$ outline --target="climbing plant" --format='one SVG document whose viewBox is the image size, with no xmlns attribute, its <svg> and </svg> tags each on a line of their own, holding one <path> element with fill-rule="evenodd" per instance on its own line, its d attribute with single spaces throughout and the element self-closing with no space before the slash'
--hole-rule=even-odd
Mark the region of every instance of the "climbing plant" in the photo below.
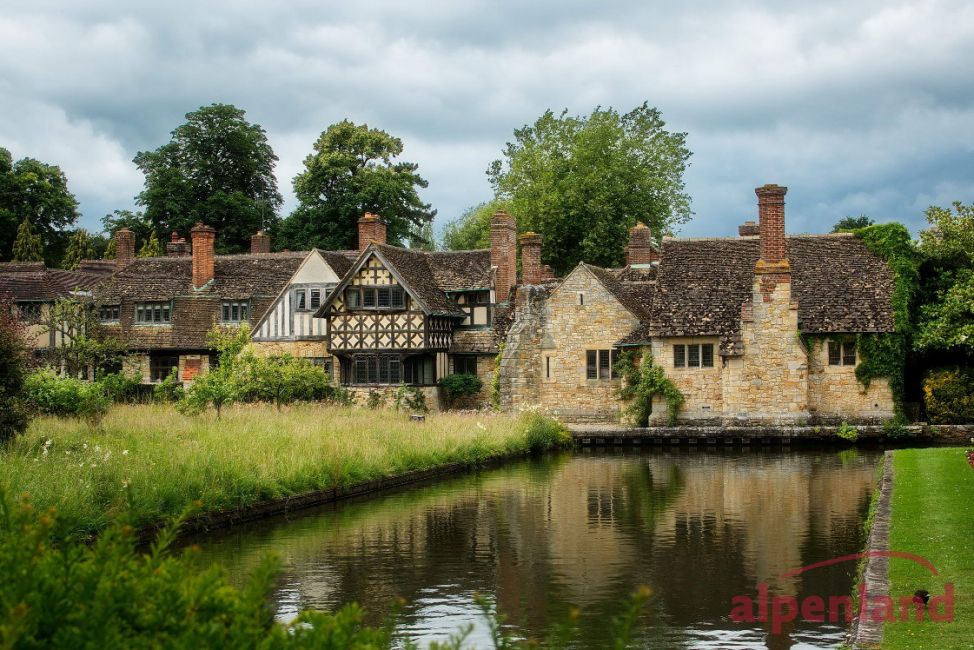
<svg viewBox="0 0 974 650">
<path fill-rule="evenodd" d="M 499 343 L 499 350 L 495 360 L 495 371 L 492 378 L 491 385 L 491 401 L 492 405 L 495 409 L 500 407 L 501 371 L 501 361 L 504 353 L 505 343 Z"/>
<path fill-rule="evenodd" d="M 651 354 L 647 351 L 639 361 L 636 351 L 628 350 L 621 353 L 614 367 L 614 371 L 623 379 L 619 392 L 620 399 L 630 402 L 624 411 L 637 426 L 646 426 L 652 410 L 652 400 L 657 395 L 663 396 L 667 404 L 669 425 L 675 424 L 680 410 L 684 402 L 684 397 L 672 380 L 667 377 L 662 367 L 655 365 Z"/>
</svg>

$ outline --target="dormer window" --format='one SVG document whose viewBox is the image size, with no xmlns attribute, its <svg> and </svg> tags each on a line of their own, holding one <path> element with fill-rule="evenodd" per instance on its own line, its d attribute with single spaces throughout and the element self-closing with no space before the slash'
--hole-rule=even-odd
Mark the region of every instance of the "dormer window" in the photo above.
<svg viewBox="0 0 974 650">
<path fill-rule="evenodd" d="M 321 289 L 317 288 L 311 288 L 310 291 L 310 310 L 316 310 L 320 307 L 321 303 L 322 293 Z"/>
<path fill-rule="evenodd" d="M 223 301 L 222 306 L 222 321 L 225 323 L 239 323 L 248 321 L 249 307 L 249 302 L 245 301 Z"/>
<path fill-rule="evenodd" d="M 114 304 L 116 305 L 103 305 L 98 308 L 98 315 L 99 321 L 103 323 L 109 323 L 118 322 L 120 317 L 120 305 Z"/>
<path fill-rule="evenodd" d="M 136 324 L 167 324 L 171 322 L 171 305 L 167 302 L 146 302 L 135 304 L 135 320 Z"/>
</svg>

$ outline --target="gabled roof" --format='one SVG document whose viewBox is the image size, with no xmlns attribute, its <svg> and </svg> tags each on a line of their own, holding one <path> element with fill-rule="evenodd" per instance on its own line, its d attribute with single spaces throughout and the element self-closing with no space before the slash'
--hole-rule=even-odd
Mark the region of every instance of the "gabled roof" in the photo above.
<svg viewBox="0 0 974 650">
<path fill-rule="evenodd" d="M 375 255 L 396 278 L 427 314 L 466 318 L 466 313 L 445 292 L 464 290 L 489 289 L 491 285 L 490 251 L 429 252 L 403 248 L 382 244 L 372 243 L 358 258 L 315 315 L 320 318 L 331 305 L 335 296 L 339 295 L 364 265 L 371 255 Z"/>
<path fill-rule="evenodd" d="M 740 334 L 742 305 L 751 299 L 755 265 L 760 255 L 760 241 L 756 238 L 664 240 L 649 330 L 653 336 L 720 336 L 723 353 L 731 353 Z M 791 236 L 786 239 L 787 255 L 791 265 L 792 297 L 798 304 L 799 329 L 806 333 L 892 332 L 893 326 L 891 302 L 892 276 L 885 262 L 870 252 L 859 238 L 851 234 Z"/>
<path fill-rule="evenodd" d="M 48 269 L 43 262 L 12 262 L 8 263 L 0 263 L 0 294 L 14 301 L 41 301 L 48 302 L 71 296 L 73 292 L 90 290 L 106 278 L 106 274 L 81 271 L 71 271 L 60 269 Z"/>
</svg>

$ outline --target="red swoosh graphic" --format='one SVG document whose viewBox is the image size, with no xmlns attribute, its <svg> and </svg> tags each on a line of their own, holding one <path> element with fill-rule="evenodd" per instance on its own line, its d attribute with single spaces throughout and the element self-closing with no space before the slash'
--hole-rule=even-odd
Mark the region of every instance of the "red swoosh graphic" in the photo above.
<svg viewBox="0 0 974 650">
<path fill-rule="evenodd" d="M 890 557 L 910 560 L 923 566 L 930 571 L 935 577 L 939 573 L 930 561 L 918 555 L 904 552 L 894 551 L 876 550 L 841 556 L 788 571 L 779 576 L 779 580 L 796 576 L 806 571 L 818 568 L 834 565 L 839 563 L 871 557 Z"/>
</svg>

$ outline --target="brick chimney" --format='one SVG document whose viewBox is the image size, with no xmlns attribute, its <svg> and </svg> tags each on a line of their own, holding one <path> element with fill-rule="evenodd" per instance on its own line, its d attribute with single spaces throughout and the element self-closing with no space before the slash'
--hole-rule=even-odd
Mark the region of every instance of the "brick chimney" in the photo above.
<svg viewBox="0 0 974 650">
<path fill-rule="evenodd" d="M 554 281 L 556 278 L 553 270 L 550 265 L 543 265 L 541 273 L 541 281 L 543 282 Z"/>
<path fill-rule="evenodd" d="M 761 260 L 769 264 L 783 263 L 787 267 L 787 257 L 785 239 L 784 212 L 784 197 L 788 188 L 772 184 L 767 184 L 754 190 L 758 198 Z"/>
<path fill-rule="evenodd" d="M 270 253 L 270 236 L 260 229 L 251 238 L 251 254 Z"/>
<path fill-rule="evenodd" d="M 645 265 L 659 260 L 659 256 L 653 244 L 651 231 L 643 222 L 639 222 L 629 230 L 629 240 L 626 251 L 626 265 Z"/>
<path fill-rule="evenodd" d="M 541 259 L 542 235 L 532 232 L 528 232 L 521 235 L 519 239 L 521 246 L 521 262 L 523 283 L 527 285 L 537 285 L 541 283 L 543 274 Z"/>
<path fill-rule="evenodd" d="M 738 227 L 740 237 L 745 237 L 760 236 L 760 229 L 759 224 L 751 220 L 748 220 Z"/>
<path fill-rule="evenodd" d="M 168 257 L 181 257 L 189 255 L 189 246 L 185 239 L 180 236 L 177 231 L 173 231 L 171 235 L 171 240 L 166 245 L 166 253 Z"/>
<path fill-rule="evenodd" d="M 365 250 L 370 243 L 386 244 L 386 225 L 379 215 L 370 213 L 366 213 L 363 217 L 358 220 L 358 248 L 360 252 Z"/>
<path fill-rule="evenodd" d="M 134 260 L 135 254 L 135 236 L 134 232 L 124 227 L 117 230 L 114 236 L 116 248 L 116 270 L 122 270 Z"/>
<path fill-rule="evenodd" d="M 192 280 L 194 288 L 200 289 L 213 280 L 214 276 L 214 252 L 215 230 L 211 227 L 198 222 L 191 230 L 192 248 Z"/>
<path fill-rule="evenodd" d="M 508 301 L 511 289 L 516 282 L 517 260 L 517 247 L 516 224 L 514 218 L 506 212 L 498 211 L 491 217 L 491 264 L 495 269 L 495 286 L 496 302 L 504 304 Z"/>
</svg>

